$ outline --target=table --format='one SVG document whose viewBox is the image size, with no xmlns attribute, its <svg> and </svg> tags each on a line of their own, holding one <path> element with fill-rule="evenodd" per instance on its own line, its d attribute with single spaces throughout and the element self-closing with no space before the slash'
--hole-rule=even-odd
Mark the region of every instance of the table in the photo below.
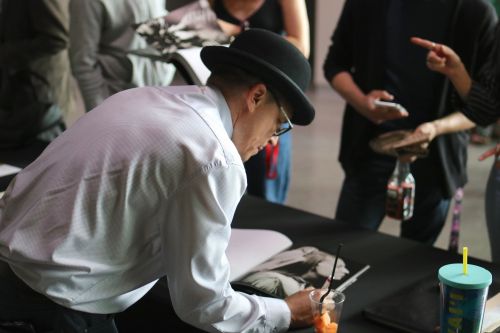
<svg viewBox="0 0 500 333">
<path fill-rule="evenodd" d="M 297 245 L 312 245 L 334 253 L 338 244 L 343 243 L 343 256 L 362 263 L 370 264 L 371 268 L 354 284 L 345 291 L 346 297 L 339 333 L 380 332 L 395 332 L 390 329 L 371 322 L 363 318 L 362 312 L 365 307 L 382 299 L 430 274 L 437 273 L 438 268 L 444 264 L 461 261 L 461 256 L 412 241 L 363 229 L 303 211 L 272 203 L 246 195 L 238 206 L 232 226 L 239 228 L 259 228 L 276 230 L 285 234 Z M 158 331 L 181 332 L 200 332 L 194 328 L 180 321 L 173 311 L 171 304 L 168 304 L 168 291 L 165 283 L 161 280 L 149 295 L 123 313 L 117 316 L 117 324 L 121 332 L 137 332 L 148 323 Z M 469 257 L 469 263 L 481 265 L 491 271 L 495 280 L 500 283 L 500 265 L 487 262 Z M 296 332 L 313 332 L 312 328 L 293 331 Z M 472 243 L 469 252 L 474 253 Z"/>
</svg>

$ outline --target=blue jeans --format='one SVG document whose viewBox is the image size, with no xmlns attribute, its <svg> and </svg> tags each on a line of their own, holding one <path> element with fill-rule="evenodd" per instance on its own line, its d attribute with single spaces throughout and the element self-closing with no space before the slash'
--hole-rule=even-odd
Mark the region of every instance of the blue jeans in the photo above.
<svg viewBox="0 0 500 333">
<path fill-rule="evenodd" d="M 363 172 L 358 175 L 346 175 L 343 184 L 337 207 L 336 219 L 355 224 L 373 230 L 377 230 L 384 219 L 385 213 L 386 185 L 395 167 L 395 161 L 386 158 L 370 160 Z M 401 223 L 401 237 L 411 239 L 432 245 L 439 235 L 445 223 L 451 200 L 444 196 L 441 184 L 436 181 L 429 181 L 427 172 L 428 162 L 417 162 L 411 165 L 413 175 L 416 181 L 416 191 L 413 218 Z"/>
<path fill-rule="evenodd" d="M 266 154 L 265 150 L 261 151 L 256 155 L 249 159 L 245 164 L 248 184 L 247 191 L 249 194 L 260 197 L 272 202 L 281 203 L 285 202 L 287 197 L 290 179 L 291 152 L 292 140 L 290 132 L 288 132 L 279 137 L 279 152 L 276 166 L 277 176 L 271 180 L 266 174 Z"/>
</svg>

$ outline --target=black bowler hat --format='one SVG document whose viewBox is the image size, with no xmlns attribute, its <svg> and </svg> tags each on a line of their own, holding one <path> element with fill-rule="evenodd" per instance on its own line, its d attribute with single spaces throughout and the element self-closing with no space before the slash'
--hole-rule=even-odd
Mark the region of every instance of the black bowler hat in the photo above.
<svg viewBox="0 0 500 333">
<path fill-rule="evenodd" d="M 212 71 L 218 64 L 228 64 L 243 69 L 259 78 L 273 90 L 277 91 L 287 101 L 293 112 L 291 120 L 296 125 L 307 125 L 311 123 L 315 115 L 314 109 L 308 98 L 304 93 L 308 86 L 311 79 L 311 69 L 307 60 L 299 50 L 280 35 L 263 29 L 249 29 L 238 35 L 229 47 L 219 46 L 208 46 L 203 48 L 201 52 L 201 58 L 204 64 Z"/>
</svg>

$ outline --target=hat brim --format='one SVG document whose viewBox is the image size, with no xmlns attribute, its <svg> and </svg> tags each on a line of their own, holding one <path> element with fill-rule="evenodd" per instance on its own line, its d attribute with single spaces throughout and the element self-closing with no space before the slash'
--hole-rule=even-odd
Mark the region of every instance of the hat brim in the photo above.
<svg viewBox="0 0 500 333">
<path fill-rule="evenodd" d="M 201 51 L 201 59 L 208 69 L 213 70 L 217 65 L 224 64 L 228 64 L 244 70 L 260 78 L 274 90 L 281 94 L 288 104 L 292 109 L 292 113 L 291 122 L 297 125 L 308 125 L 313 121 L 315 114 L 314 108 L 301 88 L 278 68 L 267 63 L 252 55 L 233 48 L 221 46 L 206 46 Z"/>
</svg>

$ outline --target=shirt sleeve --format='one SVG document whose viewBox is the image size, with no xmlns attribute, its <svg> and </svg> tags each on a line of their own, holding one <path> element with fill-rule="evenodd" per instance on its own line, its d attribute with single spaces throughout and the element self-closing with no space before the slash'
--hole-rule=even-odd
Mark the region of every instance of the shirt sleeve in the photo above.
<svg viewBox="0 0 500 333">
<path fill-rule="evenodd" d="M 176 223 L 170 223 L 164 232 L 166 240 L 167 276 L 173 306 L 177 314 L 182 320 L 208 332 L 282 332 L 288 329 L 290 321 L 290 312 L 286 303 L 282 300 L 261 297 L 235 292 L 231 287 L 229 281 L 229 263 L 225 253 L 231 230 L 230 225 L 237 205 L 246 188 L 243 165 L 228 164 L 230 166 L 216 165 L 210 166 L 183 188 L 178 190 L 168 202 L 173 202 L 169 208 L 169 220 Z"/>
<path fill-rule="evenodd" d="M 99 45 L 101 38 L 101 30 L 103 29 L 104 9 L 100 1 L 88 0 L 70 0 L 70 7 L 71 20 L 70 29 L 70 35 L 71 43 L 69 52 L 72 71 L 78 83 L 85 105 L 87 112 L 99 104 L 110 95 L 109 90 L 98 62 Z"/>
<path fill-rule="evenodd" d="M 331 38 L 331 43 L 323 66 L 324 76 L 329 83 L 339 72 L 350 71 L 353 63 L 353 46 L 351 40 L 352 36 L 353 18 L 353 0 L 347 0 L 344 5 L 343 9 L 336 28 Z"/>
<path fill-rule="evenodd" d="M 465 116 L 478 125 L 485 126 L 492 124 L 500 117 L 500 101 L 499 96 L 494 88 L 497 84 L 488 87 L 488 84 L 481 84 L 474 81 L 472 84 L 467 100 L 464 106 L 461 110 Z"/>
<path fill-rule="evenodd" d="M 25 67 L 30 63 L 48 55 L 53 55 L 65 49 L 69 46 L 69 14 L 67 8 L 68 4 L 68 0 L 30 0 L 28 8 L 27 19 L 33 27 L 33 37 L 16 41 L 11 41 L 0 45 L 0 67 L 19 68 Z M 22 25 L 22 22 L 17 23 Z"/>
<path fill-rule="evenodd" d="M 464 115 L 475 123 L 481 126 L 485 126 L 494 123 L 500 116 L 500 105 L 499 72 L 498 65 L 500 58 L 500 54 L 498 46 L 494 47 L 500 40 L 500 26 L 495 27 L 497 20 L 494 10 L 491 8 L 486 13 L 483 19 L 483 23 L 478 35 L 475 66 L 471 70 L 471 76 L 476 79 L 472 84 L 471 89 L 461 109 Z"/>
</svg>

